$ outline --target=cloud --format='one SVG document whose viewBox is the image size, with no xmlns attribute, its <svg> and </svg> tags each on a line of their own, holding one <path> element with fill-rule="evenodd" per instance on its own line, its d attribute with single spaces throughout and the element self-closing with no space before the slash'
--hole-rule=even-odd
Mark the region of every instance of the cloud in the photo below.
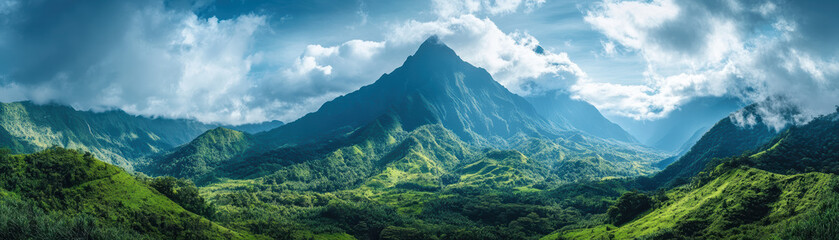
<svg viewBox="0 0 839 240">
<path fill-rule="evenodd" d="M 432 3 L 435 13 L 441 17 L 455 17 L 466 14 L 487 13 L 491 15 L 514 13 L 522 7 L 525 11 L 529 11 L 545 3 L 545 0 L 433 0 Z"/>
<path fill-rule="evenodd" d="M 39 103 L 57 102 L 71 105 L 78 108 L 99 110 L 119 108 L 133 114 L 157 116 L 194 118 L 206 122 L 238 123 L 267 120 L 272 117 L 264 108 L 252 105 L 254 84 L 247 79 L 252 64 L 259 59 L 259 54 L 250 50 L 254 33 L 265 24 L 266 16 L 244 15 L 231 19 L 199 18 L 191 12 L 166 9 L 162 2 L 148 3 L 108 1 L 104 3 L 49 4 L 36 2 L 21 3 L 18 10 L 9 15 L 9 19 L 17 19 L 3 29 L 14 36 L 0 46 L 5 55 L 0 58 L 0 74 L 5 76 L 0 84 L 1 91 L 16 91 L 19 95 L 8 100 L 29 99 Z M 53 14 L 52 18 L 38 19 L 29 16 L 43 16 Z"/>
<path fill-rule="evenodd" d="M 464 60 L 472 64 L 485 69 L 499 82 L 513 92 L 522 95 L 538 94 L 545 91 L 565 88 L 569 86 L 580 78 L 585 77 L 585 73 L 574 63 L 570 60 L 566 53 L 554 53 L 543 49 L 540 54 L 536 48 L 542 49 L 538 40 L 525 32 L 518 32 L 506 33 L 501 30 L 488 18 L 480 19 L 472 15 L 463 15 L 456 17 L 427 22 L 410 21 L 396 28 L 390 36 L 389 41 L 400 43 L 405 42 L 417 43 L 432 35 L 437 35 L 444 42 L 454 49 Z"/>
<path fill-rule="evenodd" d="M 837 3 L 817 4 L 805 1 L 686 1 L 682 0 L 614 1 L 602 1 L 585 12 L 585 20 L 605 37 L 604 42 L 615 42 L 623 49 L 643 57 L 647 64 L 645 85 L 624 85 L 617 83 L 601 83 L 591 79 L 584 79 L 573 87 L 578 96 L 591 102 L 605 112 L 642 119 L 653 119 L 663 117 L 689 99 L 705 96 L 736 96 L 748 102 L 758 102 L 778 96 L 801 108 L 798 119 L 806 119 L 835 110 L 834 106 L 839 100 L 839 66 L 836 57 L 837 49 L 831 45 L 839 40 L 839 31 L 823 24 L 839 21 L 839 17 L 828 10 Z M 780 119 L 772 116 L 772 107 L 761 112 L 763 119 Z"/>
<path fill-rule="evenodd" d="M 292 67 L 283 70 L 282 78 L 294 84 L 283 84 L 291 87 L 286 90 L 297 92 L 312 91 L 312 96 L 330 92 L 347 92 L 372 82 L 382 74 L 391 71 L 415 51 L 417 46 L 428 37 L 435 35 L 452 48 L 467 62 L 485 69 L 499 82 L 513 92 L 522 95 L 539 94 L 547 91 L 567 88 L 586 74 L 563 53 L 554 53 L 543 49 L 537 53 L 536 48 L 541 49 L 538 40 L 524 32 L 505 33 L 489 19 L 481 19 L 469 14 L 423 22 L 412 20 L 396 25 L 388 32 L 386 39 L 378 41 L 351 40 L 336 46 L 309 45 Z"/>
</svg>

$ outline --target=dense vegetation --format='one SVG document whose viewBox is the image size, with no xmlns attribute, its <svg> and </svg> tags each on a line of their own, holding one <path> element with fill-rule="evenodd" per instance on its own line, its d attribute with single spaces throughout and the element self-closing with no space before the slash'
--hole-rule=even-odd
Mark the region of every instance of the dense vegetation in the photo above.
<svg viewBox="0 0 839 240">
<path fill-rule="evenodd" d="M 593 238 L 616 239 L 631 238 L 656 239 L 713 238 L 740 239 L 833 239 L 839 230 L 839 224 L 836 220 L 839 197 L 839 178 L 834 167 L 839 161 L 836 151 L 839 141 L 835 133 L 839 132 L 838 113 L 817 118 L 804 126 L 794 126 L 780 134 L 766 145 L 755 149 L 757 153 L 746 152 L 739 156 L 719 159 L 705 160 L 706 165 L 688 183 L 657 194 L 653 199 L 653 208 L 645 212 L 626 207 L 638 205 L 621 203 L 649 197 L 639 197 L 640 193 L 625 193 L 609 211 L 609 224 L 556 232 L 545 239 L 586 239 Z M 625 212 L 630 214 L 623 218 Z"/>
<path fill-rule="evenodd" d="M 30 236 L 37 238 L 51 236 L 86 237 L 106 239 L 113 235 L 143 235 L 155 238 L 241 238 L 240 234 L 226 229 L 186 210 L 152 187 L 112 165 L 94 159 L 90 153 L 83 154 L 73 150 L 54 147 L 37 153 L 26 155 L 10 155 L 6 153 L 0 156 L 0 189 L 4 189 L 2 196 L 0 211 L 11 211 L 19 213 L 19 217 L 0 219 L 0 232 L 8 233 L 12 239 Z M 184 196 L 176 199 L 185 203 L 195 203 L 201 198 L 196 195 L 179 193 L 172 196 Z M 21 224 L 28 219 L 43 226 L 37 226 L 37 231 L 21 231 Z"/>
<path fill-rule="evenodd" d="M 772 140 L 777 134 L 775 130 L 763 124 L 761 119 L 756 119 L 757 125 L 741 127 L 734 123 L 729 116 L 721 120 L 697 141 L 695 145 L 682 157 L 668 166 L 663 170 L 653 176 L 654 181 L 661 183 L 665 186 L 674 186 L 685 184 L 692 177 L 701 171 L 715 158 L 723 158 L 740 155 L 743 151 L 753 150 L 762 146 Z M 756 105 L 751 105 L 742 111 L 755 111 Z"/>
<path fill-rule="evenodd" d="M 148 174 L 157 175 L 173 176 L 180 178 L 187 178 L 200 182 L 213 178 L 215 168 L 224 162 L 229 160 L 242 153 L 253 144 L 250 135 L 236 131 L 220 127 L 208 131 L 202 134 L 187 144 L 180 147 L 171 153 L 162 156 L 155 161 L 139 166 L 138 170 Z"/>
</svg>

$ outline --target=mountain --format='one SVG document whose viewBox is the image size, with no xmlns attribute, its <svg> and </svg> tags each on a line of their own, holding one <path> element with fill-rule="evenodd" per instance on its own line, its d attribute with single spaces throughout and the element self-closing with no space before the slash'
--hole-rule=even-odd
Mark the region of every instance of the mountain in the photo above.
<svg viewBox="0 0 839 240">
<path fill-rule="evenodd" d="M 267 121 L 259 123 L 253 123 L 238 125 L 222 125 L 221 127 L 251 134 L 254 134 L 268 131 L 281 126 L 285 123 L 281 122 L 283 121 L 274 120 L 270 121 Z"/>
<path fill-rule="evenodd" d="M 0 103 L 0 147 L 7 147 L 18 153 L 30 153 L 53 146 L 61 146 L 90 152 L 104 161 L 131 170 L 134 164 L 144 161 L 144 157 L 149 154 L 160 153 L 186 143 L 206 130 L 211 129 L 208 125 L 189 120 L 137 117 L 118 110 L 100 112 L 78 111 L 70 107 L 52 104 L 44 105 L 37 105 L 30 102 L 18 102 L 14 103 Z"/>
<path fill-rule="evenodd" d="M 839 215 L 839 194 L 835 191 L 839 177 L 833 174 L 815 173 L 788 175 L 776 174 L 753 168 L 736 168 L 721 169 L 713 179 L 695 188 L 677 188 L 658 196 L 654 199 L 646 198 L 654 206 L 625 224 L 605 224 L 592 227 L 558 232 L 541 239 L 725 239 L 831 239 L 835 237 L 837 224 L 836 220 Z"/>
<path fill-rule="evenodd" d="M 92 239 L 124 238 L 157 239 L 241 239 L 247 236 L 218 225 L 186 209 L 199 210 L 204 200 L 197 196 L 197 190 L 194 186 L 152 187 L 161 183 L 167 179 L 141 180 L 117 167 L 97 160 L 92 155 L 55 147 L 37 153 L 21 155 L 11 155 L 0 153 L 0 177 L 0 211 L 14 217 L 0 217 L 0 235 L 7 236 L 13 239 L 30 237 L 34 239 L 52 238 L 63 239 L 87 238 Z M 181 192 L 167 196 L 160 192 Z M 176 202 L 171 199 L 181 200 Z"/>
<path fill-rule="evenodd" d="M 191 120 L 179 119 L 151 118 L 130 115 L 120 110 L 114 110 L 102 112 L 79 111 L 67 106 L 52 104 L 41 105 L 30 102 L 16 102 L 14 103 L 0 103 L 0 148 L 5 147 L 16 153 L 30 153 L 54 146 L 66 147 L 91 152 L 99 159 L 132 171 L 135 165 L 145 163 L 150 155 L 165 153 L 176 147 L 186 143 L 208 130 L 218 127 L 220 124 L 207 124 Z M 269 121 L 261 123 L 238 125 L 225 125 L 225 127 L 251 133 L 263 132 L 283 125 L 281 121 Z"/>
<path fill-rule="evenodd" d="M 402 239 L 406 237 L 440 239 L 533 239 L 580 220 L 597 210 L 607 207 L 626 187 L 619 184 L 588 184 L 583 187 L 556 189 L 564 184 L 602 180 L 628 181 L 628 177 L 650 174 L 658 170 L 653 166 L 664 154 L 631 143 L 605 139 L 567 127 L 557 126 L 546 120 L 524 99 L 504 89 L 483 70 L 464 62 L 434 37 L 425 42 L 403 65 L 370 85 L 326 103 L 316 112 L 267 132 L 250 135 L 227 129 L 214 129 L 170 153 L 154 158 L 148 166 L 165 171 L 148 171 L 154 175 L 174 175 L 198 182 L 203 196 L 218 209 L 214 218 L 222 226 L 273 238 L 292 239 L 317 239 L 323 237 L 367 239 Z"/>
<path fill-rule="evenodd" d="M 476 143 L 503 143 L 509 138 L 519 133 L 535 136 L 552 136 L 556 131 L 549 122 L 539 116 L 531 105 L 523 98 L 510 92 L 494 80 L 486 70 L 475 67 L 465 62 L 435 37 L 431 37 L 422 44 L 414 55 L 409 57 L 402 66 L 390 73 L 384 75 L 372 84 L 323 104 L 317 111 L 306 115 L 295 121 L 263 134 L 256 134 L 256 138 L 270 142 L 272 146 L 308 143 L 346 135 L 385 114 L 393 114 L 398 118 L 405 130 L 409 131 L 421 125 L 439 123 L 467 142 Z"/>
<path fill-rule="evenodd" d="M 756 113 L 758 106 L 756 103 L 741 110 L 738 114 L 749 114 L 755 117 L 755 124 L 751 126 L 741 126 L 734 122 L 734 114 L 721 120 L 709 130 L 692 146 L 688 152 L 660 172 L 653 176 L 653 181 L 667 185 L 681 185 L 701 171 L 715 158 L 724 158 L 738 155 L 748 150 L 753 150 L 771 141 L 778 133 L 776 130 L 764 124 L 762 118 Z"/>
<path fill-rule="evenodd" d="M 237 131 L 219 127 L 202 134 L 190 142 L 177 148 L 174 152 L 167 154 L 152 164 L 141 166 L 138 170 L 148 174 L 157 175 L 173 176 L 180 178 L 192 178 L 197 181 L 196 176 L 202 176 L 209 173 L 223 161 L 225 161 L 243 152 L 253 144 L 251 135 Z"/>
<path fill-rule="evenodd" d="M 641 143 L 654 148 L 673 153 L 679 153 L 680 148 L 686 144 L 692 147 L 693 143 L 689 143 L 692 135 L 701 129 L 710 129 L 715 123 L 733 112 L 743 108 L 743 104 L 738 99 L 727 97 L 701 97 L 692 100 L 670 113 L 664 118 L 652 120 L 645 120 L 641 121 L 626 117 L 614 116 L 610 116 L 609 119 L 618 124 L 640 141 Z"/>
<path fill-rule="evenodd" d="M 816 118 L 803 125 L 790 126 L 787 131 L 783 131 L 770 142 L 759 149 L 747 159 L 755 167 L 769 171 L 785 174 L 794 173 L 821 172 L 839 174 L 839 134 L 839 112 Z"/>
<path fill-rule="evenodd" d="M 348 155 L 355 157 L 354 162 L 358 166 L 342 175 L 353 176 L 338 183 L 329 183 L 329 188 L 338 186 L 345 187 L 362 183 L 366 177 L 377 174 L 373 164 L 388 153 L 399 153 L 398 143 L 409 144 L 414 131 L 428 125 L 444 129 L 436 132 L 453 132 L 452 136 L 440 135 L 429 140 L 452 142 L 474 148 L 516 149 L 547 168 L 564 174 L 557 181 L 570 181 L 606 177 L 621 177 L 652 173 L 655 169 L 650 161 L 662 155 L 631 144 L 606 140 L 553 124 L 541 117 L 525 99 L 508 91 L 492 79 L 488 73 L 461 60 L 451 49 L 432 37 L 422 43 L 416 53 L 405 61 L 404 65 L 385 75 L 372 84 L 326 103 L 317 111 L 270 131 L 253 135 L 253 146 L 218 165 L 218 177 L 241 179 L 255 178 L 315 163 L 326 166 L 344 169 Z M 449 154 L 447 149 L 422 149 L 426 156 Z M 466 160 L 461 156 L 435 165 L 452 165 Z M 310 173 L 328 178 L 331 173 Z M 343 156 L 342 160 L 332 158 L 333 154 Z M 574 174 L 583 169 L 587 174 Z M 339 161 L 338 166 L 326 162 Z M 153 165 L 165 165 L 166 160 Z M 202 159 L 201 155 L 189 159 Z M 189 176 L 195 181 L 199 176 Z"/>
<path fill-rule="evenodd" d="M 743 238 L 756 239 L 776 238 L 781 239 L 832 239 L 838 234 L 839 218 L 839 168 L 838 164 L 839 150 L 839 112 L 815 118 L 806 124 L 788 127 L 766 144 L 738 156 L 715 159 L 707 163 L 701 172 L 692 177 L 690 184 L 675 187 L 650 197 L 642 193 L 626 194 L 620 198 L 633 201 L 623 201 L 619 199 L 611 212 L 625 213 L 625 221 L 565 231 L 559 231 L 543 239 L 586 239 L 606 237 L 624 239 L 636 238 L 647 239 L 705 239 L 714 238 L 739 239 Z M 648 206 L 635 212 L 625 211 L 630 204 Z M 755 104 L 743 110 L 749 111 L 754 110 Z M 610 218 L 620 214 L 608 214 Z"/>
<path fill-rule="evenodd" d="M 574 99 L 567 93 L 560 91 L 552 91 L 536 95 L 528 96 L 526 99 L 532 104 L 538 113 L 556 125 L 562 128 L 571 128 L 579 130 L 604 139 L 611 139 L 631 143 L 639 142 L 630 134 L 618 125 L 608 120 L 591 104 L 582 100 Z"/>
</svg>

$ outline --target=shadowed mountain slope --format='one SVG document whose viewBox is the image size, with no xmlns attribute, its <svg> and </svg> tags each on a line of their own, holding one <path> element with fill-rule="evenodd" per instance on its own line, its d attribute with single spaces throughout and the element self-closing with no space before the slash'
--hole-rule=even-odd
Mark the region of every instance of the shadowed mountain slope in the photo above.
<svg viewBox="0 0 839 240">
<path fill-rule="evenodd" d="M 591 104 L 582 100 L 572 99 L 570 95 L 566 93 L 558 91 L 552 91 L 540 95 L 528 96 L 526 99 L 534 106 L 538 113 L 557 126 L 576 129 L 604 139 L 611 139 L 631 143 L 638 143 L 636 139 L 618 125 L 608 120 Z"/>
<path fill-rule="evenodd" d="M 486 70 L 472 66 L 460 59 L 454 51 L 439 41 L 435 36 L 425 41 L 413 56 L 409 57 L 402 66 L 383 76 L 374 83 L 358 90 L 325 103 L 319 110 L 288 124 L 263 134 L 255 135 L 258 139 L 269 142 L 274 146 L 312 142 L 345 135 L 373 121 L 382 115 L 391 114 L 398 116 L 404 129 L 408 131 L 425 124 L 441 123 L 444 127 L 452 131 L 465 141 L 472 143 L 500 143 L 518 133 L 537 136 L 554 134 L 556 130 L 545 120 L 538 115 L 533 107 L 523 98 L 510 92 L 494 80 Z"/>
</svg>

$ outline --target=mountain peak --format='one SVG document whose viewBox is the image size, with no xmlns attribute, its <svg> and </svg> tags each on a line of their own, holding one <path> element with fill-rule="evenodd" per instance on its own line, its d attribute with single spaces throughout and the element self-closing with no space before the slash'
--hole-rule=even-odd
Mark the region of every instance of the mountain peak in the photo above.
<svg viewBox="0 0 839 240">
<path fill-rule="evenodd" d="M 449 47 L 439 39 L 436 35 L 432 35 L 423 42 L 413 56 L 416 57 L 426 59 L 433 59 L 436 61 L 447 59 L 455 58 L 460 61 L 460 57 Z"/>
<path fill-rule="evenodd" d="M 441 124 L 467 142 L 494 143 L 504 143 L 507 139 L 520 133 L 528 136 L 545 135 L 553 135 L 556 129 L 537 114 L 535 109 L 523 98 L 510 92 L 500 84 L 484 69 L 476 67 L 464 61 L 450 48 L 440 41 L 439 37 L 433 36 L 423 42 L 414 55 L 410 56 L 402 65 L 390 73 L 384 75 L 372 84 L 323 104 L 316 112 L 307 115 L 293 122 L 257 136 L 262 139 L 268 139 L 276 146 L 287 144 L 306 143 L 339 136 L 376 122 L 379 118 L 395 116 L 403 130 L 409 131 L 426 124 Z"/>
</svg>

